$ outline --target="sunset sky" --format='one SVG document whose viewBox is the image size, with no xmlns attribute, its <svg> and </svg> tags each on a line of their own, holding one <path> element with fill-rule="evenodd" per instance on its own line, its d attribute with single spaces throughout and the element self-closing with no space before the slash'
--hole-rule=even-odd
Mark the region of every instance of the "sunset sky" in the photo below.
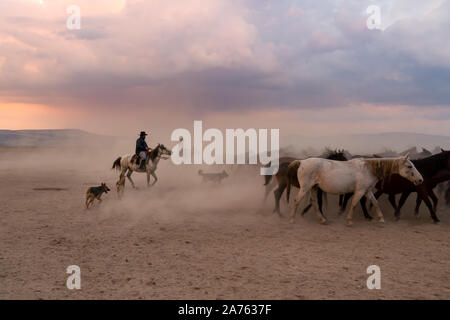
<svg viewBox="0 0 450 320">
<path fill-rule="evenodd" d="M 148 0 L 0 0 L 0 129 L 77 128 L 104 134 L 129 135 L 142 130 L 157 132 L 164 135 L 179 127 L 192 127 L 194 120 L 203 120 L 204 127 L 251 128 L 280 128 L 282 134 L 328 135 L 338 133 L 366 133 L 402 131 L 450 135 L 450 1 L 440 0 L 345 0 L 270 1 L 258 0 Z M 67 7 L 73 3 L 81 8 L 81 30 L 70 30 L 66 27 Z M 381 30 L 369 30 L 366 25 L 368 5 L 378 5 L 381 9 Z"/>
</svg>

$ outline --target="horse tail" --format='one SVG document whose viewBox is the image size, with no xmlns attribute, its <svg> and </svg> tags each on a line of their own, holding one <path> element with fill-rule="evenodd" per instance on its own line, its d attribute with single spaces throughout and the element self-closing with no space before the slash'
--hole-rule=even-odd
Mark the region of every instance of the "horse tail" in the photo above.
<svg viewBox="0 0 450 320">
<path fill-rule="evenodd" d="M 122 158 L 120 157 L 118 157 L 113 164 L 112 169 L 120 170 L 121 166 L 121 164 L 120 163 Z"/>
<path fill-rule="evenodd" d="M 301 162 L 300 160 L 293 160 L 289 165 L 287 169 L 286 175 L 287 181 L 287 202 L 289 202 L 290 189 L 292 180 L 297 178 L 297 173 L 300 166 Z"/>
</svg>

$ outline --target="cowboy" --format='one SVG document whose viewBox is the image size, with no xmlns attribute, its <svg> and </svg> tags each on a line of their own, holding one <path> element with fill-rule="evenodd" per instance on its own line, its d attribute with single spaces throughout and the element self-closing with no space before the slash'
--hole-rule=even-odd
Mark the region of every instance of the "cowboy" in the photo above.
<svg viewBox="0 0 450 320">
<path fill-rule="evenodd" d="M 149 135 L 145 132 L 143 131 L 141 132 L 140 133 L 140 137 L 137 139 L 136 144 L 136 154 L 139 156 L 140 160 L 140 165 L 139 169 L 145 169 L 145 165 L 147 156 L 147 152 L 150 150 L 145 140 L 146 136 Z"/>
</svg>

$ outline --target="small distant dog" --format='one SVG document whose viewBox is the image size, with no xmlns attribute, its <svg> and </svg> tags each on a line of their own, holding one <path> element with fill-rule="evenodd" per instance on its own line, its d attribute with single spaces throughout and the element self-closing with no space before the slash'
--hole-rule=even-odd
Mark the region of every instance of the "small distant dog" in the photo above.
<svg viewBox="0 0 450 320">
<path fill-rule="evenodd" d="M 121 199 L 124 193 L 125 187 L 125 174 L 124 176 L 120 178 L 120 180 L 116 182 L 116 189 L 119 199 Z"/>
<path fill-rule="evenodd" d="M 209 181 L 217 183 L 221 183 L 222 180 L 228 177 L 228 175 L 225 170 L 219 173 L 203 173 L 203 171 L 199 169 L 198 174 L 203 177 L 202 182 L 209 182 Z"/>
<path fill-rule="evenodd" d="M 99 202 L 102 202 L 101 197 L 103 193 L 107 193 L 110 190 L 105 183 L 102 183 L 101 186 L 95 187 L 91 187 L 87 190 L 86 197 L 86 209 L 90 209 L 89 208 L 93 203 L 95 199 L 99 200 Z"/>
</svg>

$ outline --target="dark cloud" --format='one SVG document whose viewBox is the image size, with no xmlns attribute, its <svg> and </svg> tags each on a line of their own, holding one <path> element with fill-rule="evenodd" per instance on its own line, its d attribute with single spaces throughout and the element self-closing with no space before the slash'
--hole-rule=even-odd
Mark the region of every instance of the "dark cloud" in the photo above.
<svg viewBox="0 0 450 320">
<path fill-rule="evenodd" d="M 362 103 L 421 106 L 450 106 L 449 16 L 450 8 L 448 1 L 443 1 L 439 7 L 423 16 L 417 17 L 417 10 L 409 10 L 406 19 L 396 20 L 392 12 L 403 9 L 403 2 L 399 0 L 387 19 L 388 23 L 384 31 L 370 31 L 365 26 L 366 18 L 365 9 L 371 1 L 248 1 L 243 3 L 217 0 L 203 6 L 197 1 L 174 5 L 163 2 L 133 2 L 119 13 L 105 17 L 96 15 L 83 18 L 83 29 L 76 32 L 65 29 L 64 20 L 57 16 L 48 19 L 4 14 L 6 18 L 0 24 L 2 41 L 0 90 L 5 97 L 20 96 L 27 101 L 96 107 L 119 108 L 126 104 L 133 108 L 151 108 L 163 104 L 172 108 L 185 107 L 194 114 L 222 110 L 283 108 L 287 109 L 330 108 Z M 378 1 L 383 8 L 389 8 L 387 1 Z M 410 1 L 409 6 L 422 6 L 418 1 Z"/>
</svg>

